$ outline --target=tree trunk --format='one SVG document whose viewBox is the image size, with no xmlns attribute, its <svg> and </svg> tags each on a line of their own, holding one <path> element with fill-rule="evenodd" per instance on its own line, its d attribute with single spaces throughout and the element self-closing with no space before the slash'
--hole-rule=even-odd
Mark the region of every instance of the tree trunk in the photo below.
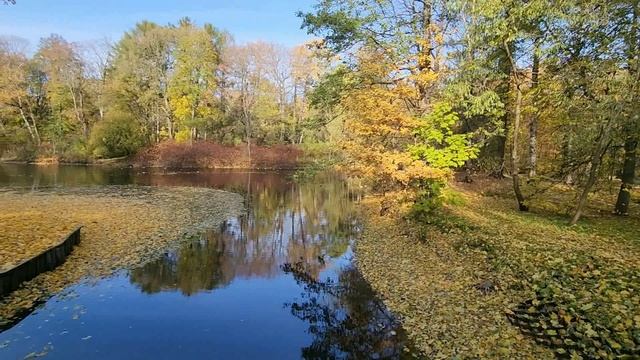
<svg viewBox="0 0 640 360">
<path fill-rule="evenodd" d="M 618 196 L 615 208 L 615 214 L 620 215 L 628 215 L 631 198 L 631 192 L 634 185 L 637 159 L 636 154 L 638 143 L 638 137 L 631 135 L 625 140 L 625 150 L 622 177 L 621 175 L 622 184 Z"/>
<path fill-rule="evenodd" d="M 294 79 L 293 94 L 293 111 L 294 125 L 294 129 L 292 139 L 292 143 L 295 144 L 298 137 L 298 133 L 300 130 L 300 126 L 298 116 L 297 106 L 298 100 L 298 86 L 297 79 Z"/>
<path fill-rule="evenodd" d="M 500 179 L 505 177 L 506 160 L 507 138 L 506 134 L 508 131 L 510 125 L 509 123 L 508 114 L 505 114 L 502 118 L 502 125 L 504 130 L 504 134 L 499 135 L 495 138 L 497 138 L 497 154 L 495 157 L 499 162 L 498 168 L 493 168 L 492 176 Z"/>
<path fill-rule="evenodd" d="M 422 21 L 422 32 L 421 45 L 418 41 L 419 54 L 418 55 L 418 71 L 421 73 L 427 71 L 433 71 L 433 61 L 432 57 L 433 53 L 433 44 L 431 24 L 432 18 L 432 7 L 431 0 L 426 0 L 421 3 L 423 3 L 422 14 L 421 13 Z M 427 95 L 428 97 L 426 84 L 418 82 L 418 90 L 420 95 L 421 107 L 426 108 L 428 102 Z"/>
<path fill-rule="evenodd" d="M 537 133 L 538 125 L 537 102 L 537 90 L 539 82 L 539 71 L 540 59 L 538 53 L 538 41 L 536 38 L 533 57 L 531 90 L 532 92 L 534 109 L 529 120 L 529 177 L 532 178 L 536 176 L 537 160 Z"/>
<path fill-rule="evenodd" d="M 512 76 L 517 75 L 517 67 L 513 60 L 511 55 L 515 47 L 513 42 L 505 42 L 504 48 L 500 50 L 498 61 L 498 67 L 500 71 L 504 76 L 505 80 L 500 82 L 496 87 L 496 91 L 507 108 L 513 106 L 512 101 L 510 98 L 510 93 L 512 89 L 511 82 Z M 507 111 L 502 117 L 501 121 L 504 132 L 496 137 L 497 143 L 497 152 L 495 159 L 500 162 L 498 168 L 494 170 L 492 175 L 498 178 L 503 178 L 507 167 L 507 134 L 510 127 L 509 114 Z M 519 84 L 519 78 L 515 81 Z"/>
<path fill-rule="evenodd" d="M 518 205 L 520 211 L 528 211 L 529 209 L 525 202 L 525 200 L 520 187 L 518 150 L 519 138 L 519 131 L 521 119 L 522 96 L 522 92 L 518 83 L 516 86 L 517 92 L 514 121 L 512 150 L 511 153 L 511 173 L 514 191 Z"/>
<path fill-rule="evenodd" d="M 563 173 L 564 179 L 564 183 L 569 186 L 573 185 L 574 181 L 573 168 L 572 170 L 573 165 L 571 161 L 572 143 L 570 133 L 566 128 L 562 141 L 562 152 L 561 150 L 562 158 L 562 169 L 567 173 Z"/>
<path fill-rule="evenodd" d="M 82 125 L 83 135 L 84 139 L 87 140 L 89 136 L 88 124 L 84 116 L 84 110 L 83 112 L 84 104 L 82 90 L 78 90 L 77 94 L 75 88 L 69 83 L 67 86 L 70 93 L 71 93 L 74 111 L 75 116 L 78 123 Z"/>
<path fill-rule="evenodd" d="M 598 139 L 595 151 L 592 155 L 589 172 L 588 179 L 578 200 L 578 203 L 573 217 L 569 224 L 573 226 L 578 222 L 581 217 L 589 195 L 597 179 L 597 175 L 604 156 L 609 146 L 609 134 L 611 123 L 609 120 L 601 129 L 599 139 Z"/>
<path fill-rule="evenodd" d="M 505 41 L 504 45 L 511 67 L 516 90 L 516 98 L 513 131 L 511 157 L 511 173 L 513 184 L 514 192 L 518 205 L 520 211 L 528 211 L 529 209 L 526 203 L 520 187 L 518 147 L 519 143 L 519 131 L 522 114 L 522 87 L 518 70 L 517 65 L 511 51 L 509 43 Z"/>
<path fill-rule="evenodd" d="M 640 124 L 637 113 L 633 113 L 635 118 L 628 119 L 629 123 L 626 129 L 627 134 L 624 147 L 625 152 L 622 172 L 621 176 L 622 184 L 618 196 L 614 212 L 618 215 L 628 215 L 631 198 L 631 194 L 635 179 L 637 159 L 637 150 L 639 139 Z M 631 93 L 631 99 L 630 104 L 635 107 L 638 97 L 638 84 L 640 81 L 640 57 L 637 51 L 640 40 L 638 37 L 638 30 L 639 10 L 640 2 L 636 2 L 633 11 L 631 27 L 631 33 L 628 42 L 629 75 L 633 82 Z"/>
<path fill-rule="evenodd" d="M 24 105 L 20 97 L 18 97 L 18 105 L 17 107 L 23 120 L 26 127 L 32 139 L 38 146 L 41 144 L 41 140 L 35 119 L 31 110 L 29 110 L 28 117 L 24 110 Z M 31 119 L 31 123 L 29 122 L 29 118 Z"/>
<path fill-rule="evenodd" d="M 32 120 L 32 126 L 36 139 L 36 143 L 39 147 L 41 143 L 41 138 L 39 132 L 35 118 L 32 112 L 30 115 L 30 116 Z"/>
<path fill-rule="evenodd" d="M 577 207 L 573 217 L 571 221 L 570 220 L 570 225 L 576 225 L 582 215 L 585 206 L 588 199 L 588 195 L 596 181 L 598 169 L 599 169 L 600 161 L 595 161 L 591 163 L 591 166 L 588 179 L 579 198 Z"/>
<path fill-rule="evenodd" d="M 156 116 L 155 121 L 155 137 L 156 143 L 159 143 L 160 141 L 160 122 L 158 118 Z"/>
<path fill-rule="evenodd" d="M 83 124 L 84 135 L 85 139 L 89 140 L 89 135 L 90 129 L 89 122 L 86 116 L 85 117 L 84 104 L 84 95 L 80 93 L 80 108 L 81 116 Z"/>
<path fill-rule="evenodd" d="M 36 142 L 36 137 L 28 120 L 25 115 L 23 110 L 20 107 L 19 111 L 23 120 L 24 123 L 33 141 Z"/>
<path fill-rule="evenodd" d="M 168 135 L 170 140 L 174 140 L 174 131 L 173 122 L 171 116 L 171 108 L 169 102 L 168 97 L 164 96 L 163 101 L 164 99 L 164 109 L 163 109 L 165 113 L 167 124 Z"/>
<path fill-rule="evenodd" d="M 244 113 L 245 119 L 245 125 L 247 149 L 248 153 L 249 162 L 251 165 L 251 139 L 252 135 L 251 126 L 251 121 L 250 116 L 245 109 Z"/>
</svg>

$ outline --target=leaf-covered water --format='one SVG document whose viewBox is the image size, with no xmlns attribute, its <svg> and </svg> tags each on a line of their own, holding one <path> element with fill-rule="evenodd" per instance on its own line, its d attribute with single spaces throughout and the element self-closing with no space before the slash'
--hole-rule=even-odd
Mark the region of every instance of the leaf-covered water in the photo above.
<svg viewBox="0 0 640 360">
<path fill-rule="evenodd" d="M 404 334 L 397 319 L 387 311 L 353 265 L 351 246 L 358 229 L 351 210 L 358 195 L 340 178 L 327 175 L 309 182 L 295 183 L 287 173 L 198 172 L 194 173 L 139 173 L 121 169 L 108 170 L 79 167 L 40 168 L 0 164 L 0 184 L 34 191 L 78 196 L 83 192 L 94 192 L 106 185 L 148 185 L 155 189 L 179 186 L 218 188 L 242 194 L 246 206 L 245 215 L 230 217 L 222 226 L 209 228 L 177 239 L 162 252 L 136 267 L 116 265 L 109 277 L 86 277 L 72 281 L 45 302 L 0 334 L 0 358 L 6 359 L 43 356 L 50 358 L 258 358 L 262 359 L 377 358 L 399 358 L 406 356 Z"/>
</svg>

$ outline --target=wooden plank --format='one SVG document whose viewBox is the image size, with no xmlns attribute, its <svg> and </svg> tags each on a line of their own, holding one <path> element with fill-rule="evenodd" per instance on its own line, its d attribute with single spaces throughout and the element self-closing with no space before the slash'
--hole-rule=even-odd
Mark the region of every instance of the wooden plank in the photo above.
<svg viewBox="0 0 640 360">
<path fill-rule="evenodd" d="M 22 283 L 31 279 L 44 272 L 52 270 L 63 263 L 72 251 L 74 246 L 80 243 L 80 232 L 82 225 L 74 230 L 57 244 L 35 256 L 16 265 L 4 271 L 0 272 L 0 298 L 19 288 Z"/>
</svg>

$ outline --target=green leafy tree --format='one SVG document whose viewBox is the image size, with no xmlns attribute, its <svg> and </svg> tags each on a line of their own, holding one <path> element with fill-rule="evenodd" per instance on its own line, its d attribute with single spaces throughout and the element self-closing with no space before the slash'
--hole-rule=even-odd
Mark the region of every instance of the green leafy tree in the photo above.
<svg viewBox="0 0 640 360">
<path fill-rule="evenodd" d="M 173 53 L 175 46 L 175 32 L 151 22 L 146 22 L 137 23 L 135 28 L 125 34 L 115 47 L 115 55 L 109 74 L 109 85 L 112 101 L 112 106 L 125 109 L 141 120 L 148 137 L 159 142 L 164 136 L 173 139 L 175 132 L 175 119 L 170 105 L 168 91 L 170 80 L 170 76 L 174 69 L 175 63 Z"/>
<path fill-rule="evenodd" d="M 458 124 L 460 119 L 457 113 L 453 112 L 453 108 L 450 104 L 443 102 L 434 104 L 429 113 L 421 119 L 419 119 L 419 124 L 414 132 L 417 138 L 416 144 L 410 145 L 408 147 L 409 152 L 418 158 L 424 161 L 430 166 L 438 168 L 457 168 L 462 166 L 468 161 L 477 157 L 478 152 L 478 148 L 472 144 L 470 133 L 454 133 L 454 129 Z"/>
<path fill-rule="evenodd" d="M 178 131 L 188 134 L 190 141 L 198 137 L 198 129 L 204 129 L 207 121 L 213 117 L 220 116 L 213 97 L 216 85 L 216 71 L 220 62 L 219 48 L 221 45 L 217 43 L 221 38 L 218 31 L 212 25 L 207 25 L 203 28 L 196 27 L 188 18 L 180 21 L 179 25 L 176 29 L 175 68 L 169 83 L 168 94 L 173 115 L 176 119 Z"/>
</svg>

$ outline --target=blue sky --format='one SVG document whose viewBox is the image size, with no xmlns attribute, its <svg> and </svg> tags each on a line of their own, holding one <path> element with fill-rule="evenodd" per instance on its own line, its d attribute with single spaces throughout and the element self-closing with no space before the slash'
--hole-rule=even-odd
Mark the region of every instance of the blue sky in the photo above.
<svg viewBox="0 0 640 360">
<path fill-rule="evenodd" d="M 39 39 L 53 33 L 60 34 L 69 41 L 83 42 L 106 38 L 117 41 L 123 32 L 133 27 L 137 21 L 148 20 L 161 24 L 174 23 L 181 17 L 188 16 L 200 24 L 208 22 L 231 33 L 239 44 L 255 40 L 261 40 L 280 43 L 289 46 L 301 43 L 310 38 L 305 31 L 300 29 L 300 19 L 294 14 L 299 10 L 311 10 L 315 0 L 238 0 L 232 1 L 210 0 L 101 0 L 17 0 L 15 5 L 0 5 L 0 35 L 18 36 L 29 41 L 32 49 L 36 47 Z"/>
</svg>

